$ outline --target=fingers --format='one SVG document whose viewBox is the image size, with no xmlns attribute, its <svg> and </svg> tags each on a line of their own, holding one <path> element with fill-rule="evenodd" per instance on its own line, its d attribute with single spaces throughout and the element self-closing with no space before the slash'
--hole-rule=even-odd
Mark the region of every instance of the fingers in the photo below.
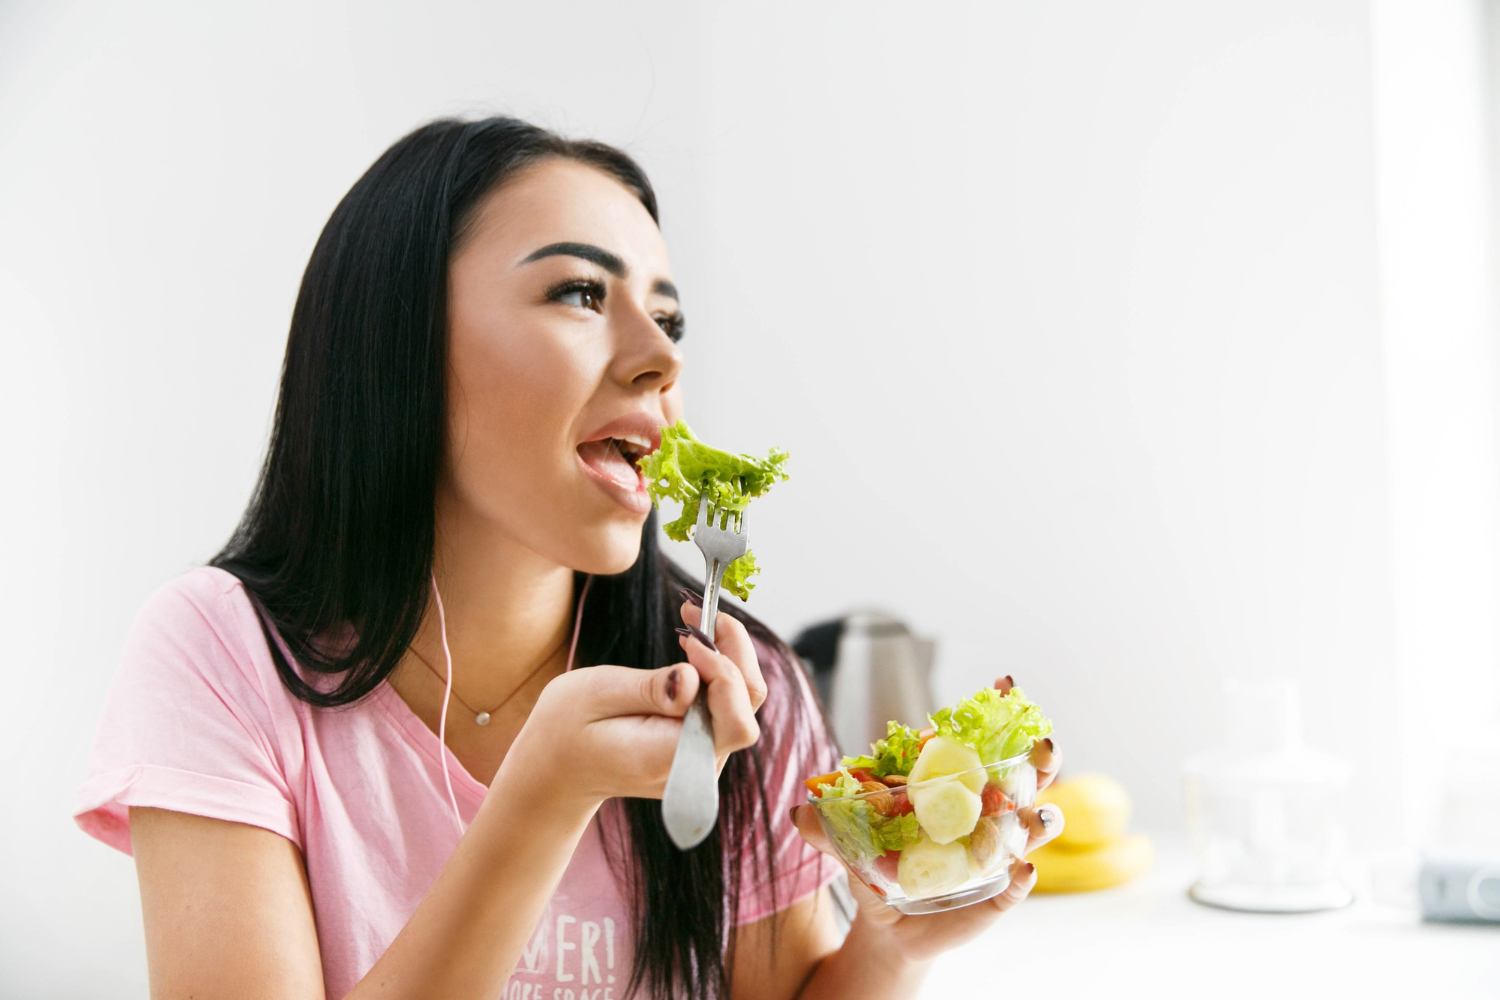
<svg viewBox="0 0 1500 1000">
<path fill-rule="evenodd" d="M 1061 758 L 1052 739 L 1048 737 L 1034 743 L 1030 752 L 1030 760 L 1037 771 L 1037 787 L 1039 791 L 1050 785 L 1057 775 L 1061 762 Z"/>
<path fill-rule="evenodd" d="M 743 625 L 739 620 L 721 611 L 715 619 L 715 644 L 720 652 L 733 661 L 742 674 L 752 707 L 757 710 L 766 698 L 767 688 L 753 643 Z M 699 598 L 690 591 L 683 590 L 684 602 L 681 613 L 685 623 L 694 628 L 702 628 L 702 610 L 696 602 Z"/>
<path fill-rule="evenodd" d="M 696 697 L 700 684 L 699 673 L 685 664 L 677 664 L 655 670 L 645 670 L 609 665 L 601 665 L 567 675 L 581 691 L 577 695 L 587 716 L 593 719 L 646 715 L 662 715 L 681 718 Z"/>
<path fill-rule="evenodd" d="M 1065 820 L 1062 812 L 1057 805 L 1049 803 L 1043 805 L 1018 809 L 1016 814 L 1019 821 L 1027 828 L 1028 842 L 1024 853 L 1028 854 L 1033 850 L 1054 839 L 1061 834 L 1065 825 Z"/>
<path fill-rule="evenodd" d="M 1036 884 L 1036 874 L 1034 865 L 1021 859 L 1016 859 L 1011 865 L 1011 880 L 1006 889 L 988 902 L 1000 911 L 1004 912 L 1024 900 Z"/>
<path fill-rule="evenodd" d="M 1014 681 L 1010 674 L 998 679 L 994 683 L 994 688 L 1000 690 L 1002 695 L 1008 695 L 1010 691 L 1014 686 Z"/>
<path fill-rule="evenodd" d="M 680 641 L 694 670 L 701 683 L 707 685 L 707 702 L 713 723 L 715 749 L 721 756 L 752 745 L 758 740 L 760 731 L 743 675 L 737 665 L 726 655 L 712 650 L 695 630 L 694 634 L 681 637 Z"/>
</svg>

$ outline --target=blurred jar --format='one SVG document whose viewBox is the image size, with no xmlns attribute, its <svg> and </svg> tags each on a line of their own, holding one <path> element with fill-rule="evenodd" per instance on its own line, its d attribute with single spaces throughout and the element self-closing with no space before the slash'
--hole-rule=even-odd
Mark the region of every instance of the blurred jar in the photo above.
<svg viewBox="0 0 1500 1000">
<path fill-rule="evenodd" d="M 1201 874 L 1189 892 L 1197 902 L 1229 909 L 1260 912 L 1304 912 L 1345 907 L 1354 898 L 1343 877 L 1345 838 L 1339 816 L 1351 769 L 1345 761 L 1306 746 L 1300 737 L 1297 689 L 1292 682 L 1276 681 L 1228 682 L 1225 687 L 1229 710 L 1226 747 L 1194 757 L 1184 765 L 1184 787 L 1189 831 Z"/>
</svg>

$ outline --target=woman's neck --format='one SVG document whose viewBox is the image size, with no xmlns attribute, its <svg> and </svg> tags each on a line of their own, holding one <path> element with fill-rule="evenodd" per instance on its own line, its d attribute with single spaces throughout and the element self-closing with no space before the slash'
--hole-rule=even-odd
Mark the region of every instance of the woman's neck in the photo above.
<svg viewBox="0 0 1500 1000">
<path fill-rule="evenodd" d="M 434 573 L 442 597 L 448 645 L 453 657 L 454 686 L 471 705 L 488 707 L 506 698 L 545 662 L 565 655 L 572 624 L 573 571 L 532 551 L 491 525 L 454 513 L 444 514 L 440 503 Z M 437 608 L 433 601 L 413 645 L 419 654 L 440 672 L 445 668 Z"/>
</svg>

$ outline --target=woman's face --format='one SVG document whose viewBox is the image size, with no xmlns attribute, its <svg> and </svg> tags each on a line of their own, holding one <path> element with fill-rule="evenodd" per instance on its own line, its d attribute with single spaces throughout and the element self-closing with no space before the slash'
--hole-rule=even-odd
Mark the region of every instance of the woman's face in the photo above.
<svg viewBox="0 0 1500 1000">
<path fill-rule="evenodd" d="M 528 167 L 488 196 L 450 267 L 448 464 L 438 503 L 443 516 L 461 518 L 465 533 L 497 531 L 558 565 L 598 574 L 622 573 L 637 560 L 642 525 L 651 506 L 633 459 L 659 445 L 660 428 L 680 418 L 681 318 L 661 231 L 636 196 L 611 176 L 584 164 L 556 158 Z"/>
</svg>

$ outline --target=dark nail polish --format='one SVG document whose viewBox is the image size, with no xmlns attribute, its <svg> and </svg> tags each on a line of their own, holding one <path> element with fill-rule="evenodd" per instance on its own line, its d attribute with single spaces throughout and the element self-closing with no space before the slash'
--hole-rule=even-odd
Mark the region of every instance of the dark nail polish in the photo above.
<svg viewBox="0 0 1500 1000">
<path fill-rule="evenodd" d="M 697 607 L 702 608 L 703 604 L 702 598 L 694 592 L 687 588 L 683 588 L 680 592 L 680 596 L 686 601 Z"/>
<path fill-rule="evenodd" d="M 717 648 L 711 639 L 699 629 L 688 626 L 689 633 L 711 651 L 718 653 Z"/>
<path fill-rule="evenodd" d="M 1000 691 L 1004 695 L 1008 695 L 1014 686 L 1014 682 L 1011 675 L 1006 675 L 995 682 L 994 687 Z"/>
<path fill-rule="evenodd" d="M 678 688 L 680 668 L 674 668 L 667 679 L 666 686 L 666 692 L 669 701 L 675 701 L 678 692 Z"/>
<path fill-rule="evenodd" d="M 1035 872 L 1035 865 L 1029 862 L 1024 863 L 1025 875 L 1029 875 Z"/>
<path fill-rule="evenodd" d="M 1049 829 L 1056 821 L 1056 817 L 1052 810 L 1044 808 L 1037 811 L 1037 816 L 1044 829 Z"/>
<path fill-rule="evenodd" d="M 1040 741 L 1043 745 L 1044 744 L 1049 752 L 1055 752 L 1055 746 L 1053 741 L 1049 736 Z"/>
<path fill-rule="evenodd" d="M 673 630 L 679 635 L 685 637 L 691 634 L 689 630 L 685 627 L 677 627 Z"/>
</svg>

